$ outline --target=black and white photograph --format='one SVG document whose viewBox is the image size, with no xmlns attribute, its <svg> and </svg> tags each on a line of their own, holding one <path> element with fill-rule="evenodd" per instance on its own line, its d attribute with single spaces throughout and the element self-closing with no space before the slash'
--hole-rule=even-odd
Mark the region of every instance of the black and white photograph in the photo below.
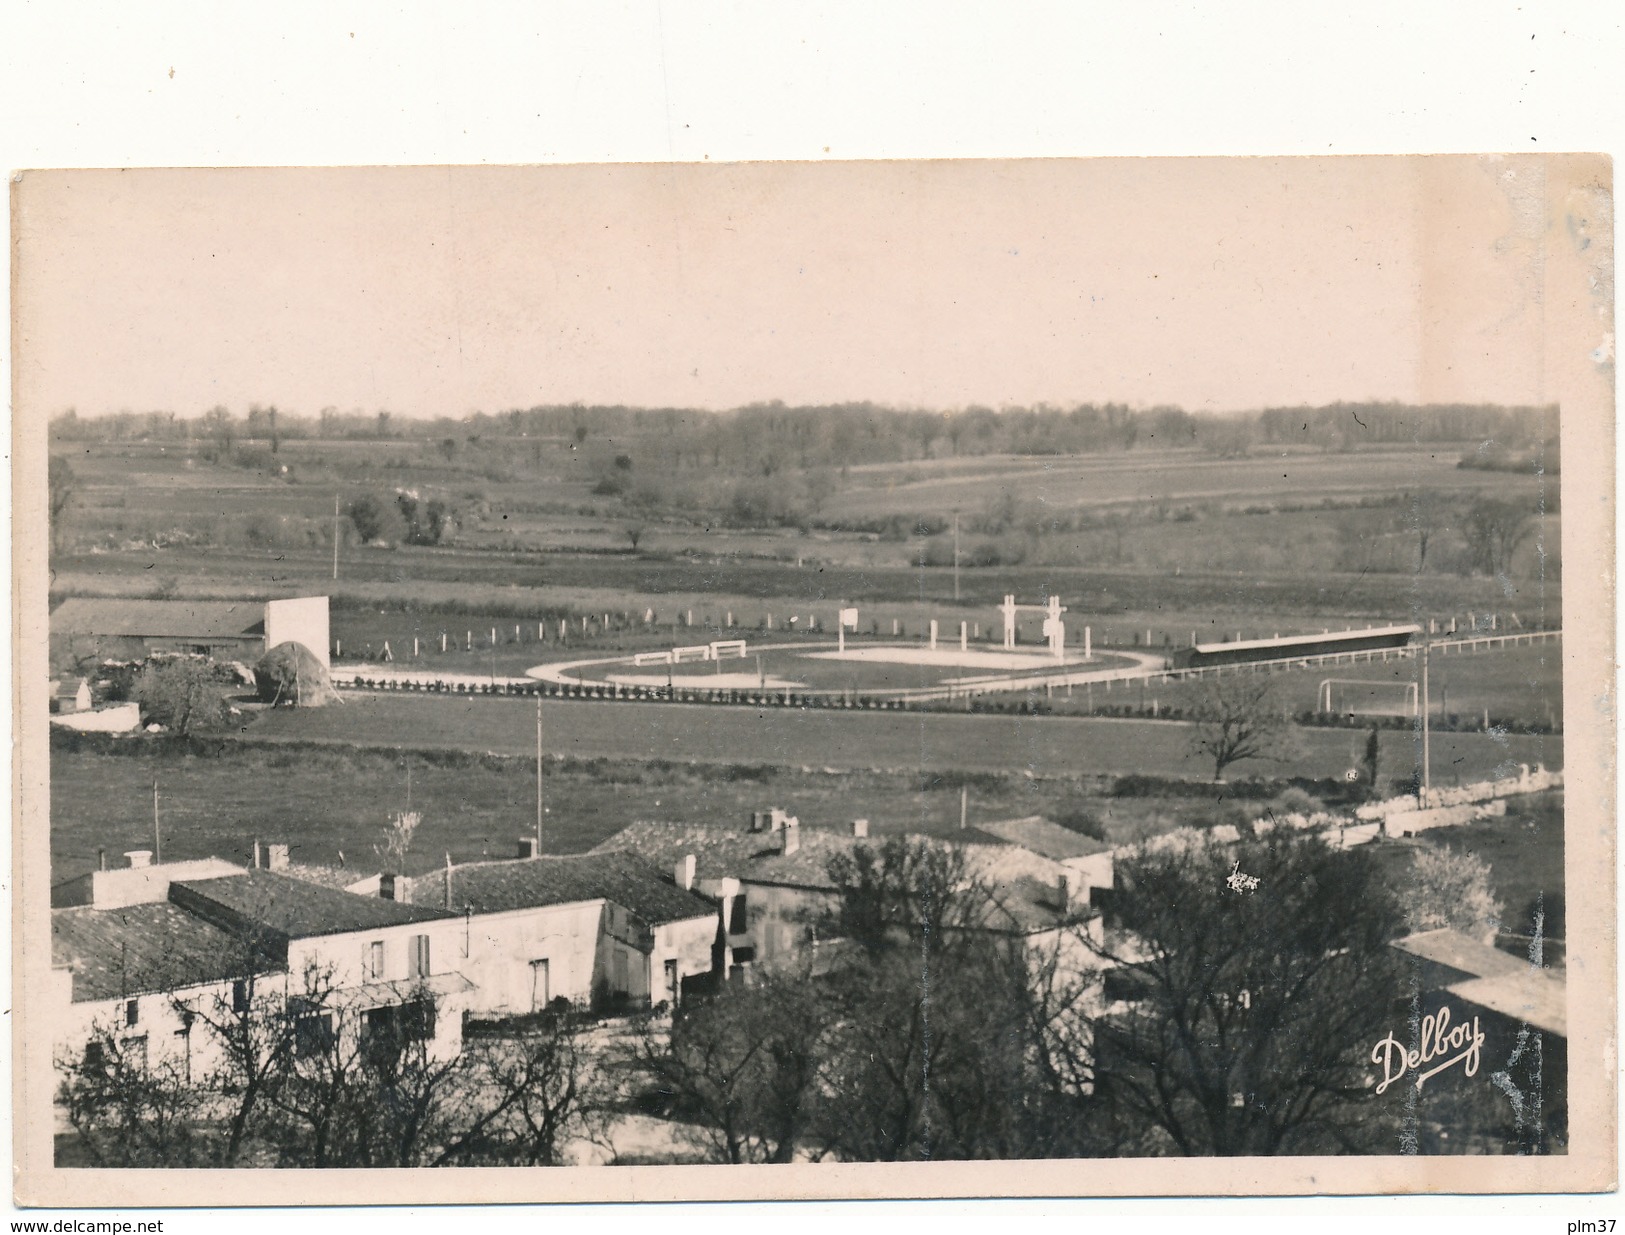
<svg viewBox="0 0 1625 1235">
<path fill-rule="evenodd" d="M 479 1174 L 485 1199 L 621 1196 L 657 1176 L 683 1196 L 851 1196 L 1581 1188 L 1612 1158 L 1614 1000 L 1610 737 L 1575 654 L 1608 646 L 1613 612 L 1597 498 L 1612 502 L 1612 175 L 1606 158 L 1528 155 L 39 171 L 14 183 L 19 465 L 34 468 L 38 522 L 16 524 L 22 754 L 18 961 L 29 1058 L 16 1127 L 58 1196 L 80 1176 L 159 1188 L 165 1169 L 210 1168 L 262 1201 L 309 1168 L 419 1168 L 390 1197 L 455 1196 L 469 1168 L 562 1168 Z"/>
</svg>

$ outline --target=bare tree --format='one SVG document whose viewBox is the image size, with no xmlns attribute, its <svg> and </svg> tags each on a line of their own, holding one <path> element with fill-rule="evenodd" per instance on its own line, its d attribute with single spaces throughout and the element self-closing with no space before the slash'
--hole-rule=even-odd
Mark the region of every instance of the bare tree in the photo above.
<svg viewBox="0 0 1625 1235">
<path fill-rule="evenodd" d="M 384 830 L 383 838 L 374 848 L 374 852 L 389 873 L 404 873 L 406 859 L 409 853 L 415 833 L 422 821 L 421 813 L 416 811 L 400 811 L 392 814 Z"/>
<path fill-rule="evenodd" d="M 635 554 L 645 530 L 643 522 L 633 520 L 624 525 L 623 532 L 629 543 L 631 549 Z"/>
<path fill-rule="evenodd" d="M 597 1091 L 578 1021 L 568 1012 L 546 1016 L 542 1022 L 507 1037 L 473 1047 L 472 1072 L 486 1080 L 487 1093 L 482 1105 L 472 1105 L 455 1140 L 444 1152 L 443 1160 L 465 1165 L 494 1164 L 533 1166 L 563 1166 L 568 1141 L 591 1131 L 590 1121 L 603 1097 Z"/>
<path fill-rule="evenodd" d="M 288 1015 L 287 976 L 270 968 L 280 953 L 285 956 L 285 944 L 270 933 L 257 931 L 251 925 L 237 932 L 235 965 L 238 975 L 228 989 L 194 1003 L 178 1005 L 178 1012 L 201 1024 L 218 1048 L 219 1062 L 205 1085 L 223 1098 L 227 1132 L 222 1165 L 237 1165 L 250 1139 L 257 1130 L 282 1077 L 295 1043 Z M 308 996 L 317 1000 L 330 983 L 330 976 L 311 969 L 302 978 Z"/>
<path fill-rule="evenodd" d="M 651 1021 L 637 1049 L 638 1061 L 684 1114 L 696 1121 L 716 1160 L 727 1163 L 791 1163 L 799 1148 L 817 1155 L 819 1149 L 806 1145 L 823 1076 L 822 1041 L 832 1022 L 826 993 L 816 990 L 806 972 L 766 975 L 753 987 L 725 986 L 715 997 L 692 1002 L 676 1012 L 667 1036 Z"/>
<path fill-rule="evenodd" d="M 59 543 L 64 530 L 64 520 L 76 494 L 76 477 L 69 461 L 65 456 L 51 455 L 48 464 L 48 485 L 50 530 L 53 543 Z"/>
<path fill-rule="evenodd" d="M 130 1046 L 114 1026 L 97 1024 L 80 1054 L 59 1053 L 54 1063 L 60 1078 L 56 1099 L 93 1165 L 108 1167 L 179 1167 L 211 1165 L 209 1140 L 198 1126 L 206 1095 L 191 1083 L 183 1062 L 172 1058 L 148 1060 L 145 1041 L 139 1049 Z"/>
<path fill-rule="evenodd" d="M 1306 1153 L 1370 1147 L 1379 1126 L 1367 1054 L 1387 1026 L 1397 986 L 1390 947 L 1399 913 L 1373 861 L 1363 850 L 1335 851 L 1315 836 L 1283 832 L 1234 847 L 1209 839 L 1143 851 L 1118 863 L 1117 928 L 1094 948 L 1113 969 L 1120 1002 L 1095 1019 L 1096 1075 L 1101 1098 L 1116 1117 L 1153 1133 L 1163 1152 L 1228 1155 Z M 1230 882 L 1235 871 L 1259 880 L 1253 892 Z"/>
<path fill-rule="evenodd" d="M 1462 531 L 1467 543 L 1469 565 L 1473 571 L 1491 575 L 1505 574 L 1510 568 L 1512 557 L 1518 547 L 1538 527 L 1530 509 L 1517 503 L 1485 496 L 1480 498 L 1469 508 L 1463 522 Z"/>
<path fill-rule="evenodd" d="M 1188 709 L 1193 723 L 1190 744 L 1191 752 L 1213 760 L 1215 782 L 1222 779 L 1226 767 L 1246 759 L 1280 760 L 1289 757 L 1296 748 L 1298 735 L 1268 676 L 1236 673 L 1227 677 L 1218 673 L 1198 685 Z"/>
</svg>

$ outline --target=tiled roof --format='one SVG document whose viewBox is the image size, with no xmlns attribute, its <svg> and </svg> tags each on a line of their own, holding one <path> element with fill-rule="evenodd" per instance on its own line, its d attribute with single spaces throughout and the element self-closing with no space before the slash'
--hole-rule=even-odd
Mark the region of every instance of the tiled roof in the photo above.
<svg viewBox="0 0 1625 1235">
<path fill-rule="evenodd" d="M 264 605 L 260 602 L 238 602 L 88 598 L 76 597 L 67 599 L 49 615 L 50 633 L 144 637 L 244 638 L 264 635 Z"/>
<path fill-rule="evenodd" d="M 975 829 L 1000 841 L 1020 846 L 1055 861 L 1063 862 L 1072 858 L 1088 856 L 1108 850 L 1110 845 L 1036 815 L 1030 817 L 977 824 Z"/>
<path fill-rule="evenodd" d="M 811 889 L 834 890 L 827 871 L 829 858 L 864 842 L 843 833 L 800 826 L 798 852 L 784 856 L 780 832 L 751 832 L 715 826 L 659 822 L 637 822 L 610 837 L 592 850 L 594 854 L 629 850 L 664 871 L 688 854 L 696 856 L 696 876 L 701 879 L 730 877 Z"/>
<path fill-rule="evenodd" d="M 552 856 L 473 863 L 452 868 L 450 903 L 457 911 L 468 905 L 478 914 L 598 900 L 612 901 L 651 925 L 715 916 L 717 908 L 704 898 L 678 888 L 661 871 L 635 855 L 626 853 L 597 853 L 586 855 Z M 412 896 L 416 903 L 445 905 L 445 871 L 419 876 L 412 881 Z"/>
<path fill-rule="evenodd" d="M 377 929 L 456 916 L 434 908 L 350 893 L 263 869 L 251 869 L 241 875 L 214 879 L 177 882 L 171 885 L 170 900 L 229 929 L 239 924 L 252 924 L 291 939 Z"/>
<path fill-rule="evenodd" d="M 169 903 L 151 903 L 106 910 L 78 907 L 52 911 L 52 965 L 68 966 L 73 972 L 73 1001 L 85 1002 L 172 991 L 244 976 L 250 954 L 239 938 Z M 280 966 L 261 956 L 254 967 L 256 972 L 275 972 Z"/>
<path fill-rule="evenodd" d="M 358 868 L 291 862 L 278 872 L 295 879 L 343 891 L 353 884 L 369 878 L 368 873 Z"/>
<path fill-rule="evenodd" d="M 1472 979 L 1445 988 L 1452 994 L 1463 1000 L 1549 1033 L 1566 1037 L 1566 981 L 1547 972 L 1523 964 L 1518 972 Z"/>
<path fill-rule="evenodd" d="M 1529 970 L 1527 962 L 1453 929 L 1446 928 L 1416 933 L 1394 941 L 1391 945 L 1399 951 L 1445 966 L 1476 978 L 1508 975 Z"/>
<path fill-rule="evenodd" d="M 885 838 L 858 839 L 844 832 L 800 826 L 798 852 L 784 856 L 778 832 L 753 833 L 714 826 L 639 821 L 607 839 L 592 852 L 630 851 L 666 869 L 688 854 L 695 855 L 697 879 L 731 878 L 831 892 L 837 889 L 826 868 L 831 857 L 864 845 L 879 847 Z M 1024 932 L 1051 928 L 1088 910 L 1063 913 L 1058 907 L 1057 881 L 1062 869 L 1049 860 L 1004 843 L 968 843 L 961 846 L 970 875 L 989 892 L 990 903 L 982 923 L 989 930 Z M 937 844 L 950 843 L 936 838 L 912 837 Z"/>
</svg>

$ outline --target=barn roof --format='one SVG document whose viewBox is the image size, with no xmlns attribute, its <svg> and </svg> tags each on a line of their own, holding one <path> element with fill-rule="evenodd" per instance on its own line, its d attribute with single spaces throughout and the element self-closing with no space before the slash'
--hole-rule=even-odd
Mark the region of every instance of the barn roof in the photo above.
<svg viewBox="0 0 1625 1235">
<path fill-rule="evenodd" d="M 677 887 L 655 867 L 631 853 L 596 853 L 586 855 L 552 856 L 473 863 L 452 867 L 450 905 L 459 910 L 468 905 L 478 914 L 600 900 L 612 901 L 651 925 L 716 916 L 713 903 Z M 419 876 L 411 882 L 416 902 L 445 904 L 445 871 Z"/>
<path fill-rule="evenodd" d="M 209 601 L 93 598 L 75 597 L 65 600 L 50 616 L 51 633 L 137 637 L 204 638 L 250 638 L 264 635 L 264 604 L 256 601 Z"/>
<path fill-rule="evenodd" d="M 52 964 L 71 969 L 73 1002 L 97 1001 L 172 991 L 243 977 L 250 958 L 240 938 L 170 903 L 158 902 L 111 909 L 80 907 L 52 910 Z M 255 956 L 253 968 L 258 973 L 278 971 L 280 967 L 264 956 Z"/>
<path fill-rule="evenodd" d="M 228 877 L 172 883 L 170 895 L 173 902 L 222 924 L 258 927 L 290 939 L 372 930 L 454 917 L 442 910 L 376 897 L 363 896 L 262 869 L 250 869 L 242 874 Z"/>
</svg>

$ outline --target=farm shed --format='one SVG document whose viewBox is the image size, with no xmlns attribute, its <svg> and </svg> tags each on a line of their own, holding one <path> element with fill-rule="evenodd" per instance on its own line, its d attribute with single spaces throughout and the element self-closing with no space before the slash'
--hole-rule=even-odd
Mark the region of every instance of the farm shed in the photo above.
<svg viewBox="0 0 1625 1235">
<path fill-rule="evenodd" d="M 1185 669 L 1397 649 L 1408 647 L 1413 637 L 1421 632 L 1421 627 L 1414 625 L 1390 626 L 1226 642 L 1199 643 L 1174 651 L 1173 662 L 1176 669 Z"/>
<path fill-rule="evenodd" d="M 268 601 L 200 601 L 71 597 L 49 615 L 51 664 L 72 666 L 88 660 L 142 660 L 157 653 L 203 655 L 220 660 L 237 660 L 252 663 L 271 647 L 293 640 L 302 643 L 326 667 L 329 658 L 328 597 L 322 596 Z"/>
<path fill-rule="evenodd" d="M 50 686 L 49 709 L 52 714 L 65 715 L 88 710 L 93 705 L 88 682 L 82 677 L 70 677 L 52 680 Z"/>
<path fill-rule="evenodd" d="M 181 601 L 85 598 L 68 598 L 50 616 L 50 652 L 53 663 L 73 663 L 86 659 L 142 660 L 156 653 L 206 655 L 218 659 L 256 659 L 265 649 L 265 606 L 256 602 Z"/>
</svg>

